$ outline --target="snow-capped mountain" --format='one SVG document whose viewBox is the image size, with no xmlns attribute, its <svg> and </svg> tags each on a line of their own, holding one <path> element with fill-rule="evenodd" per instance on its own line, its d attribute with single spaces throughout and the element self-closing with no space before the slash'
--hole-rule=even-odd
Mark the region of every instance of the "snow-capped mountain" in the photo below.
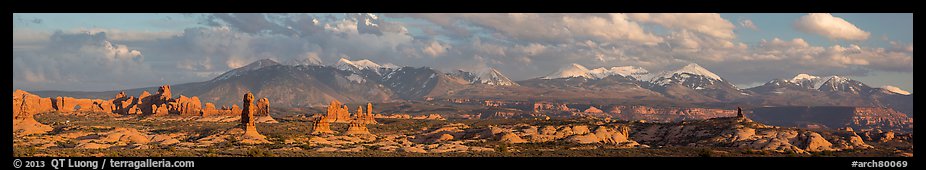
<svg viewBox="0 0 926 170">
<path fill-rule="evenodd" d="M 382 85 L 392 90 L 399 98 L 408 99 L 421 99 L 424 97 L 450 94 L 457 90 L 464 88 L 470 84 L 460 79 L 451 78 L 443 73 L 428 67 L 402 67 L 390 71 L 383 76 L 380 82 Z"/>
<path fill-rule="evenodd" d="M 825 92 L 846 92 L 855 94 L 859 94 L 863 92 L 868 92 L 871 88 L 863 83 L 858 81 L 847 78 L 837 76 L 833 76 L 821 85 L 818 90 Z"/>
<path fill-rule="evenodd" d="M 508 78 L 501 73 L 497 70 L 493 68 L 488 68 L 481 70 L 472 72 L 468 72 L 463 70 L 458 70 L 454 72 L 448 73 L 448 75 L 458 77 L 468 81 L 472 84 L 483 84 L 505 86 L 518 86 L 518 84 Z"/>
<path fill-rule="evenodd" d="M 822 84 L 827 80 L 833 77 L 820 77 L 802 73 L 797 75 L 788 81 L 802 87 L 810 89 L 819 89 Z"/>
<path fill-rule="evenodd" d="M 545 76 L 540 79 L 554 79 L 561 78 L 582 77 L 590 79 L 599 79 L 614 75 L 625 76 L 629 76 L 639 80 L 643 78 L 649 74 L 647 70 L 637 66 L 621 66 L 613 67 L 609 68 L 603 67 L 596 68 L 591 70 L 581 65 L 576 63 L 572 63 L 561 68 L 555 72 L 551 73 Z"/>
<path fill-rule="evenodd" d="M 653 77 L 650 82 L 660 86 L 666 86 L 672 84 L 679 84 L 692 89 L 704 89 L 717 84 L 726 84 L 732 86 L 732 84 L 727 83 L 719 76 L 695 63 L 691 63 L 679 69 L 672 71 L 664 72 Z"/>
<path fill-rule="evenodd" d="M 592 76 L 596 78 L 604 78 L 612 75 L 629 76 L 639 80 L 641 80 L 650 73 L 649 71 L 641 67 L 635 66 L 620 66 L 618 67 L 611 67 L 610 69 L 602 67 L 590 70 L 589 73 Z"/>
<path fill-rule="evenodd" d="M 673 83 L 684 84 L 690 80 L 696 80 L 700 82 L 708 83 L 712 84 L 716 81 L 723 81 L 721 77 L 695 63 L 691 63 L 679 69 L 673 71 L 665 72 L 659 74 L 651 79 L 651 82 L 655 84 L 664 86 L 665 85 Z M 695 86 L 689 88 L 697 88 L 699 83 L 687 83 Z"/>
<path fill-rule="evenodd" d="M 906 91 L 894 86 L 887 85 L 880 87 L 880 88 L 891 92 L 903 95 L 910 95 L 911 93 L 907 91 Z"/>
<path fill-rule="evenodd" d="M 366 59 L 353 61 L 343 58 L 341 58 L 335 65 L 335 67 L 341 70 L 377 70 L 381 68 L 385 68 L 383 66 L 371 61 Z"/>
<path fill-rule="evenodd" d="M 367 59 L 353 61 L 343 58 L 341 58 L 333 67 L 339 70 L 349 71 L 359 75 L 367 77 L 372 76 L 379 77 L 383 75 L 387 74 L 401 67 L 390 63 L 380 64 L 374 62 Z"/>
<path fill-rule="evenodd" d="M 766 94 L 772 94 L 770 93 L 779 94 L 784 93 L 788 90 L 812 90 L 816 91 L 825 81 L 833 76 L 825 77 L 813 76 L 813 75 L 801 73 L 797 75 L 790 79 L 774 79 L 760 86 L 753 87 L 748 89 L 750 91 Z"/>
<path fill-rule="evenodd" d="M 234 77 L 240 76 L 241 74 L 246 72 L 256 70 L 265 67 L 277 65 L 281 65 L 278 63 L 270 59 L 263 59 L 256 61 L 242 67 L 237 68 L 229 71 L 219 76 L 212 80 L 210 81 L 214 81 L 225 80 Z"/>
<path fill-rule="evenodd" d="M 593 78 L 589 73 L 590 70 L 585 67 L 581 65 L 576 63 L 573 63 L 562 67 L 558 70 L 543 77 L 540 79 L 550 79 L 567 78 L 576 77 Z"/>
<path fill-rule="evenodd" d="M 660 92 L 666 95 L 677 99 L 681 99 L 710 102 L 717 101 L 733 101 L 751 95 L 745 91 L 740 90 L 733 85 L 725 81 L 719 76 L 695 63 L 691 63 L 676 70 L 668 71 L 653 75 L 650 82 L 654 87 L 650 87 L 655 91 Z"/>
</svg>

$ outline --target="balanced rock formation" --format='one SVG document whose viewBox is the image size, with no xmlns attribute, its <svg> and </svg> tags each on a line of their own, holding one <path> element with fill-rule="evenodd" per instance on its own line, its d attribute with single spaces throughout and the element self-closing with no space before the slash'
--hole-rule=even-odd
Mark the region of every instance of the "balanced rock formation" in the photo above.
<svg viewBox="0 0 926 170">
<path fill-rule="evenodd" d="M 226 141 L 226 139 L 232 139 L 243 144 L 257 144 L 270 143 L 266 138 L 266 136 L 260 135 L 256 129 L 254 113 L 256 109 L 253 103 L 254 101 L 253 93 L 249 92 L 243 96 L 243 108 L 240 115 L 240 124 L 226 131 L 205 137 L 197 140 L 199 143 L 206 146 Z M 237 106 L 232 107 L 236 108 Z"/>
<path fill-rule="evenodd" d="M 198 140 L 200 143 L 209 145 L 221 142 L 231 138 L 243 144 L 254 144 L 271 143 L 266 138 L 266 137 L 257 132 L 254 117 L 254 111 L 256 110 L 254 104 L 254 97 L 252 93 L 248 92 L 243 97 L 243 109 L 241 112 L 240 124 L 224 132 L 215 134 Z"/>
<path fill-rule="evenodd" d="M 258 133 L 256 129 L 254 116 L 254 112 L 256 109 L 253 103 L 254 99 L 253 93 L 249 92 L 244 95 L 243 100 L 243 108 L 241 112 L 241 124 L 237 127 L 243 130 L 243 134 L 238 137 L 239 142 L 248 144 L 270 143 L 266 139 L 266 137 Z"/>
<path fill-rule="evenodd" d="M 42 134 L 52 130 L 50 126 L 39 123 L 34 119 L 34 115 L 38 113 L 53 111 L 51 99 L 47 98 L 42 98 L 39 96 L 20 90 L 16 90 L 13 94 L 13 132 L 14 136 L 19 135 Z"/>
<path fill-rule="evenodd" d="M 241 115 L 241 122 L 240 126 L 245 127 L 250 129 L 254 129 L 255 124 L 254 121 L 254 112 L 256 109 L 253 104 L 254 96 L 249 92 L 244 95 L 243 102 L 243 109 Z"/>
</svg>

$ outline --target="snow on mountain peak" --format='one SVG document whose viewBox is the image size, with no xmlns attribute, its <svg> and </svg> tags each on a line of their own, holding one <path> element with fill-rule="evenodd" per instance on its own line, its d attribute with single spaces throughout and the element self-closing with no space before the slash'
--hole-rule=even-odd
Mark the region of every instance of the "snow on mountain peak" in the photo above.
<svg viewBox="0 0 926 170">
<path fill-rule="evenodd" d="M 564 78 L 577 77 L 594 78 L 589 73 L 590 70 L 585 67 L 581 65 L 576 63 L 572 63 L 572 64 L 565 66 L 561 68 L 557 71 L 547 75 L 541 79 L 551 79 Z"/>
<path fill-rule="evenodd" d="M 344 70 L 348 70 L 354 68 L 361 70 L 368 69 L 376 70 L 377 69 L 382 68 L 384 67 L 376 63 L 366 59 L 353 61 L 343 58 L 342 58 L 337 62 L 336 67 L 339 69 Z"/>
<path fill-rule="evenodd" d="M 825 81 L 832 77 L 832 76 L 825 78 L 808 74 L 801 73 L 789 80 L 784 80 L 787 82 L 797 84 L 803 87 L 815 89 L 819 89 Z"/>
<path fill-rule="evenodd" d="M 501 73 L 497 70 L 493 68 L 485 68 L 481 69 L 477 69 L 472 72 L 467 71 L 463 70 L 459 70 L 450 74 L 466 79 L 472 83 L 476 83 L 492 85 L 511 86 L 518 86 L 518 84 L 508 78 Z"/>
<path fill-rule="evenodd" d="M 629 76 L 633 77 L 637 79 L 641 79 L 645 76 L 649 74 L 649 71 L 641 67 L 635 66 L 618 66 L 609 68 L 601 67 L 589 70 L 589 69 L 579 64 L 573 63 L 572 64 L 565 66 L 556 72 L 550 74 L 542 78 L 543 79 L 570 78 L 568 77 L 582 77 L 594 79 L 599 79 L 607 77 L 613 75 L 625 76 Z"/>
<path fill-rule="evenodd" d="M 829 81 L 827 82 L 832 81 L 831 83 L 836 84 L 842 84 L 846 83 L 849 79 L 848 78 L 836 76 L 834 75 L 835 76 L 830 76 L 832 77 L 828 80 Z"/>
<path fill-rule="evenodd" d="M 887 85 L 880 87 L 881 88 L 888 91 L 899 94 L 905 95 L 909 95 L 910 93 L 910 92 L 903 90 L 898 87 Z"/>
<path fill-rule="evenodd" d="M 821 78 L 819 77 L 807 74 L 802 73 L 797 75 L 793 78 L 792 77 L 792 81 L 809 80 L 815 80 Z"/>
<path fill-rule="evenodd" d="M 708 79 L 723 81 L 719 76 L 711 72 L 706 69 L 695 63 L 691 63 L 677 70 L 668 72 L 664 72 L 657 76 L 653 76 L 650 81 L 656 84 L 660 85 L 664 85 L 677 81 L 673 78 L 677 75 L 682 76 L 680 77 L 686 78 L 690 75 L 687 74 L 695 75 L 699 75 L 704 77 Z M 680 83 L 686 82 L 684 80 L 676 80 Z"/>
<path fill-rule="evenodd" d="M 602 67 L 590 70 L 589 73 L 592 76 L 596 78 L 604 78 L 613 75 L 626 76 L 630 76 L 636 79 L 642 79 L 646 75 L 650 73 L 641 67 L 635 66 L 620 66 L 618 67 L 614 67 L 608 68 Z"/>
<path fill-rule="evenodd" d="M 673 72 L 671 73 L 674 74 L 678 74 L 687 73 L 697 75 L 701 75 L 710 78 L 718 80 L 722 80 L 723 79 L 719 76 L 695 63 L 692 63 L 685 66 L 680 69 Z"/>
</svg>

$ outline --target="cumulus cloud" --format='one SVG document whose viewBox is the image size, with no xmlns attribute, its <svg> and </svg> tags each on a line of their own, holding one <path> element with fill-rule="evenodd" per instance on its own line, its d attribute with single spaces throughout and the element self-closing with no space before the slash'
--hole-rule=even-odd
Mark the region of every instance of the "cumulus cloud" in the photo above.
<svg viewBox="0 0 926 170">
<path fill-rule="evenodd" d="M 832 39 L 854 40 L 859 41 L 868 39 L 871 34 L 857 27 L 853 24 L 847 21 L 842 18 L 833 16 L 827 13 L 813 13 L 800 17 L 793 25 L 799 30 L 809 33 L 817 34 Z"/>
<path fill-rule="evenodd" d="M 146 80 L 137 80 L 143 77 L 150 77 L 151 68 L 143 63 L 144 59 L 142 52 L 122 44 L 113 43 L 105 33 L 66 33 L 58 31 L 50 36 L 47 44 L 37 49 L 14 49 L 14 85 L 22 88 L 37 89 L 69 87 L 66 89 L 74 89 L 79 90 L 86 89 L 103 90 L 95 87 L 112 87 L 114 81 L 126 88 L 145 84 Z"/>
<path fill-rule="evenodd" d="M 532 14 L 513 13 L 509 14 L 394 14 L 390 16 L 399 17 L 409 17 L 422 19 L 430 21 L 447 29 L 456 30 L 464 30 L 468 26 L 472 26 L 492 30 L 504 36 L 516 39 L 549 43 L 571 42 L 588 40 L 601 41 L 629 41 L 652 45 L 661 42 L 661 38 L 645 30 L 637 23 L 632 21 L 624 14 Z M 468 34 L 471 31 L 455 31 Z"/>
<path fill-rule="evenodd" d="M 732 23 L 723 18 L 719 14 L 713 13 L 659 13 L 655 14 L 639 13 L 635 13 L 631 14 L 628 14 L 633 20 L 646 23 L 654 23 L 668 28 L 688 30 L 708 35 L 713 37 L 727 39 L 735 38 L 733 31 L 735 27 Z"/>
</svg>

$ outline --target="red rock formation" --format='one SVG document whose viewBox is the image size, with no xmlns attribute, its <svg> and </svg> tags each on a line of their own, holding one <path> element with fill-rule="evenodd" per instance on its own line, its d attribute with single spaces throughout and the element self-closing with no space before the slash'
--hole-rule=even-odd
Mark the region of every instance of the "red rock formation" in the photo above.
<svg viewBox="0 0 926 170">
<path fill-rule="evenodd" d="M 534 112 L 538 112 L 547 110 L 558 111 L 571 111 L 575 110 L 570 108 L 565 104 L 556 104 L 549 102 L 535 102 L 533 106 L 533 110 Z"/>
<path fill-rule="evenodd" d="M 112 106 L 113 113 L 125 115 L 126 114 L 132 114 L 137 103 L 137 99 L 132 96 L 127 96 L 124 91 L 117 94 L 112 101 L 113 107 Z"/>
<path fill-rule="evenodd" d="M 152 114 L 157 115 L 167 115 L 170 110 L 168 107 L 171 107 L 172 110 L 174 106 L 169 106 L 172 101 L 170 87 L 169 85 L 159 86 L 158 93 L 154 95 L 150 95 L 147 91 L 144 91 L 139 95 L 137 105 L 140 105 L 139 109 L 143 115 L 150 115 Z"/>
<path fill-rule="evenodd" d="M 214 104 L 212 103 L 206 103 L 203 108 L 202 111 L 202 115 L 200 116 L 206 117 L 216 115 L 220 114 L 218 113 L 220 112 L 216 109 Z"/>
<path fill-rule="evenodd" d="M 261 98 L 257 103 L 256 106 L 256 111 L 255 116 L 269 116 L 270 114 L 270 104 L 269 99 L 265 98 Z"/>
<path fill-rule="evenodd" d="M 240 115 L 242 112 L 241 108 L 236 104 L 235 105 L 234 103 L 230 109 L 229 108 L 230 114 L 236 115 Z"/>
<path fill-rule="evenodd" d="M 879 141 L 884 142 L 890 141 L 894 139 L 895 137 L 895 133 L 893 131 L 889 131 L 882 134 L 880 139 L 879 140 Z"/>
<path fill-rule="evenodd" d="M 152 105 L 152 101 L 152 97 L 149 92 L 145 91 L 144 91 L 139 94 L 138 99 L 136 105 L 138 105 L 137 113 L 135 114 L 149 114 L 153 113 L 154 108 L 150 106 Z"/>
<path fill-rule="evenodd" d="M 241 114 L 241 126 L 244 127 L 253 127 L 254 125 L 254 112 L 256 109 L 253 103 L 254 97 L 250 92 L 249 92 L 244 95 L 243 102 L 243 108 Z"/>
<path fill-rule="evenodd" d="M 591 106 L 591 107 L 585 110 L 584 112 L 589 113 L 604 113 L 603 111 L 593 106 Z"/>
<path fill-rule="evenodd" d="M 12 115 L 13 125 L 13 133 L 18 135 L 41 134 L 53 130 L 50 126 L 39 123 L 34 119 L 34 115 L 43 112 L 53 111 L 52 100 L 48 98 L 42 98 L 39 96 L 20 90 L 16 90 L 13 94 L 13 111 Z"/>
<path fill-rule="evenodd" d="M 260 142 L 256 143 L 266 143 L 266 137 L 258 133 L 254 121 L 255 120 L 254 113 L 256 109 L 253 103 L 254 97 L 251 92 L 247 92 L 243 98 L 243 108 L 241 112 L 241 123 L 238 127 L 244 130 L 244 135 L 240 138 L 247 140 L 251 139 L 255 139 Z"/>
<path fill-rule="evenodd" d="M 366 126 L 367 125 L 363 123 L 358 121 L 351 121 L 349 125 L 348 130 L 344 133 L 347 135 L 369 135 L 371 134 Z"/>
<path fill-rule="evenodd" d="M 369 115 L 373 115 L 373 110 L 372 112 L 373 107 L 371 103 L 368 103 L 367 108 L 367 114 Z"/>
<path fill-rule="evenodd" d="M 360 106 L 358 106 L 358 110 L 355 115 L 355 119 L 359 122 L 365 124 L 375 124 L 377 123 L 375 119 L 374 115 L 372 112 L 372 104 L 370 103 L 368 103 L 367 108 L 368 108 L 367 112 L 363 112 L 362 107 Z"/>
<path fill-rule="evenodd" d="M 165 116 L 169 114 L 169 111 L 166 104 L 162 104 L 160 105 L 153 105 L 150 107 L 154 110 L 152 114 L 152 115 L 157 116 Z"/>
<path fill-rule="evenodd" d="M 420 115 L 411 117 L 411 119 L 426 120 L 446 120 L 441 115 L 437 114 L 430 114 L 426 115 Z"/>
<path fill-rule="evenodd" d="M 330 129 L 330 122 L 328 122 L 323 117 L 319 117 L 315 119 L 315 124 L 314 122 L 312 134 L 330 134 L 337 133 Z"/>
<path fill-rule="evenodd" d="M 169 113 L 174 114 L 178 114 L 182 116 L 197 116 L 202 115 L 201 110 L 202 110 L 201 103 L 198 97 L 194 96 L 190 98 L 182 95 L 175 100 L 169 103 Z"/>
<path fill-rule="evenodd" d="M 341 123 L 346 123 L 350 122 L 350 114 L 348 110 L 346 105 L 342 105 L 338 100 L 333 100 L 328 107 L 326 115 L 322 117 L 328 122 Z"/>
<path fill-rule="evenodd" d="M 170 87 L 169 85 L 162 85 L 164 86 L 160 86 L 158 90 L 158 97 L 161 103 L 162 102 L 166 102 L 171 100 L 172 96 L 171 92 Z"/>
<path fill-rule="evenodd" d="M 64 112 L 66 113 L 78 111 L 100 111 L 111 110 L 110 105 L 112 102 L 110 101 L 108 102 L 104 100 L 94 99 L 79 99 L 68 97 L 60 97 L 60 96 L 50 101 L 54 104 L 53 108 L 60 112 Z M 110 104 L 104 104 L 109 102 Z"/>
</svg>

